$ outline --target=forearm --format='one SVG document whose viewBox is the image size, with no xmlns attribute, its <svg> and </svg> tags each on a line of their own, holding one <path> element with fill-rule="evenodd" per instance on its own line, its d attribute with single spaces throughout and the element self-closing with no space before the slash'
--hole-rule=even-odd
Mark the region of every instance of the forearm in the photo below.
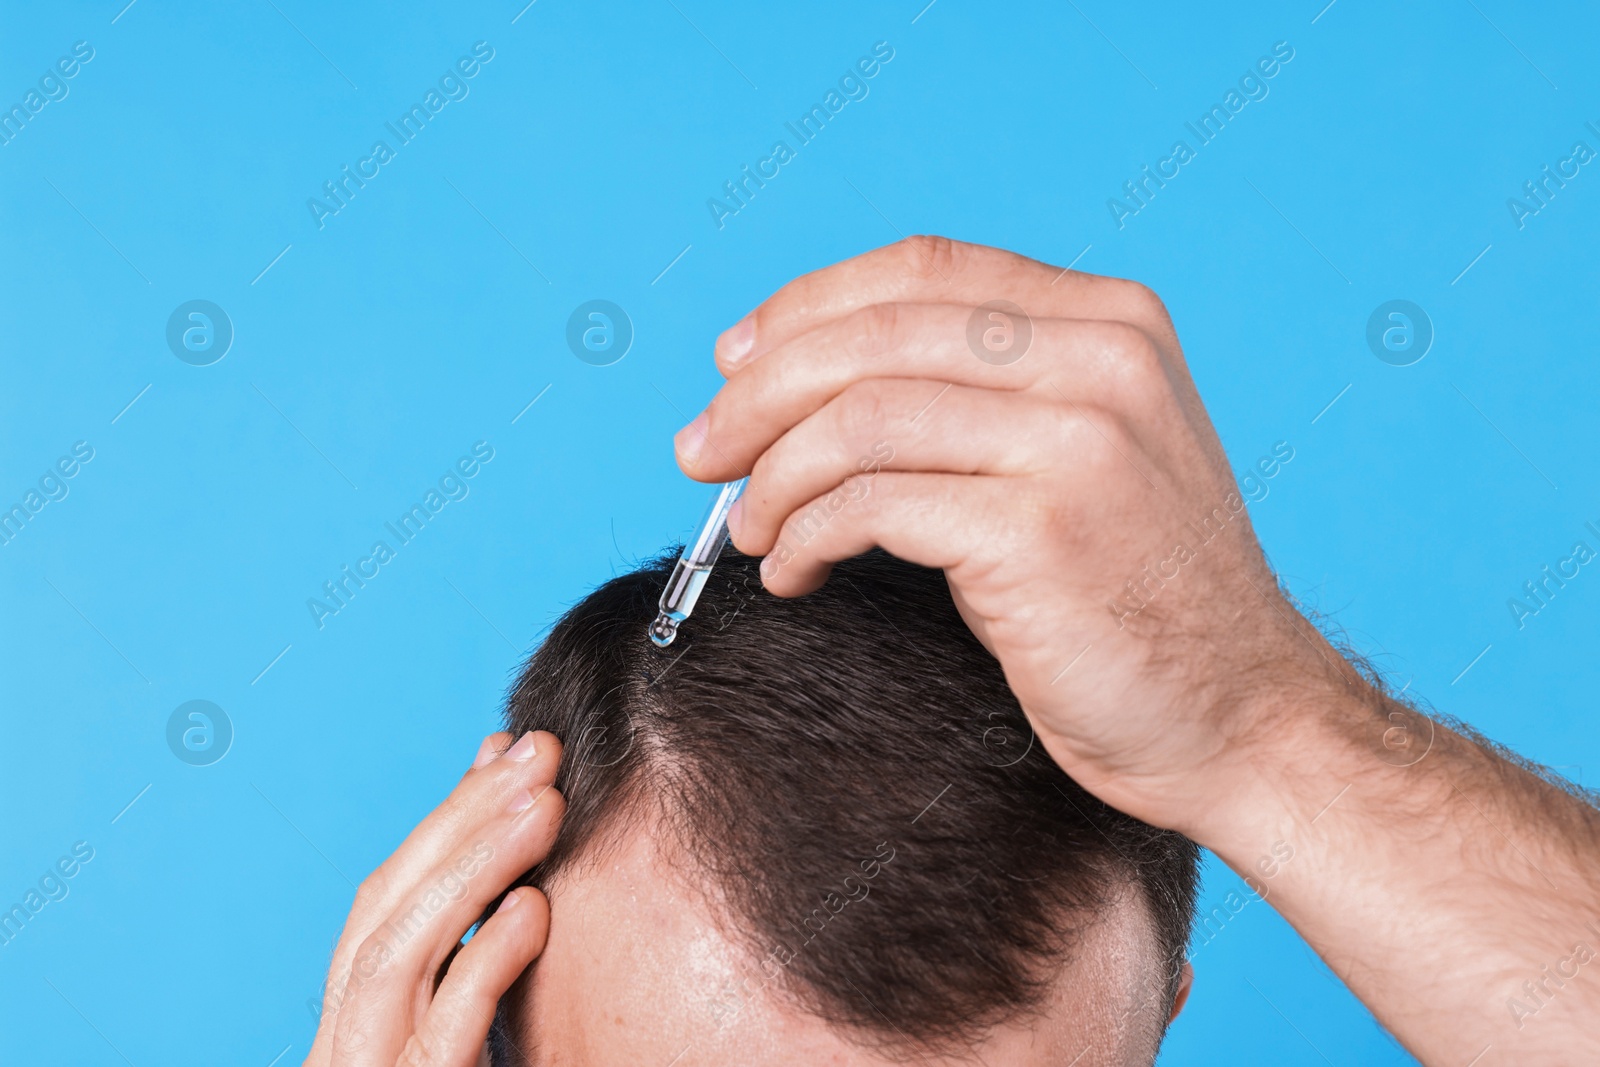
<svg viewBox="0 0 1600 1067">
<path fill-rule="evenodd" d="M 1292 698 L 1293 709 L 1275 717 L 1288 731 L 1253 753 L 1242 787 L 1195 828 L 1196 840 L 1213 849 L 1284 915 L 1393 1033 L 1428 1064 L 1569 1063 L 1600 1051 L 1600 812 L 1503 756 L 1393 701 L 1341 670 L 1343 678 Z"/>
</svg>

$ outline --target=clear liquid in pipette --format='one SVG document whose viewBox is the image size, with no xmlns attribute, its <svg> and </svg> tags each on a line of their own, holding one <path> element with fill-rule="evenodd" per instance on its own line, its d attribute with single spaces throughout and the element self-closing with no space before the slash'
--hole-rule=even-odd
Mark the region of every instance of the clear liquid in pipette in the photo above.
<svg viewBox="0 0 1600 1067">
<path fill-rule="evenodd" d="M 651 640 L 660 647 L 668 647 L 675 639 L 679 624 L 691 614 L 700 595 L 710 576 L 712 564 L 695 565 L 680 557 L 667 583 L 668 594 L 662 600 L 672 606 L 660 611 L 649 629 Z"/>
</svg>

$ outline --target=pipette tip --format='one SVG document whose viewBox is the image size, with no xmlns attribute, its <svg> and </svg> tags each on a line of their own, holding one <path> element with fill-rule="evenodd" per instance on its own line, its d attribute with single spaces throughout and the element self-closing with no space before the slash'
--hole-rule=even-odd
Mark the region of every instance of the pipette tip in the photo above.
<svg viewBox="0 0 1600 1067">
<path fill-rule="evenodd" d="M 677 634 L 678 622 L 663 611 L 657 615 L 648 632 L 651 639 L 658 647 L 666 648 L 672 644 Z"/>
</svg>

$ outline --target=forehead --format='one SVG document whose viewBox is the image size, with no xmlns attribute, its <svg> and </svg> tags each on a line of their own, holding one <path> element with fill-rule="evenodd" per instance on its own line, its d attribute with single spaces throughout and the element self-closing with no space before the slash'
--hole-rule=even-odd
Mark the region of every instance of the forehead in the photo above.
<svg viewBox="0 0 1600 1067">
<path fill-rule="evenodd" d="M 515 994 L 511 1015 L 530 1067 L 633 1063 L 689 1067 L 730 1064 L 770 1067 L 792 1063 L 866 1063 L 838 1055 L 851 1050 L 819 1021 L 786 1008 L 684 873 L 662 858 L 646 833 L 633 833 L 606 849 L 604 856 L 580 865 L 551 888 L 552 921 L 546 950 Z"/>
<path fill-rule="evenodd" d="M 783 996 L 783 973 L 763 968 L 736 938 L 686 870 L 664 858 L 648 832 L 640 830 L 610 843 L 603 854 L 576 866 L 551 888 L 552 918 L 547 948 L 532 970 L 508 997 L 511 1032 L 522 1054 L 511 1058 L 515 1067 L 640 1064 L 680 1067 L 847 1067 L 906 1065 L 850 1042 L 827 1024 L 793 1005 Z M 1076 1067 L 1150 1061 L 1140 1052 L 1155 1009 L 1148 1008 L 1153 936 L 1143 908 L 1119 905 L 1095 920 L 1054 987 L 1055 993 L 1037 1016 L 992 1034 L 984 1043 L 981 1059 L 990 1066 L 1063 1063 L 1082 1053 Z"/>
</svg>

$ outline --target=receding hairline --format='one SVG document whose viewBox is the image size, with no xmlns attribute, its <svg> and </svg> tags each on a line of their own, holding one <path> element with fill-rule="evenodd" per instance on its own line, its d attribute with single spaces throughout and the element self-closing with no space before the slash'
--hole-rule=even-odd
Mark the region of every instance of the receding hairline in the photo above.
<svg viewBox="0 0 1600 1067">
<path fill-rule="evenodd" d="M 1073 939 L 1053 961 L 1055 973 L 1044 980 L 1045 996 L 957 1038 L 936 1037 L 927 1040 L 837 1021 L 813 1010 L 789 981 L 771 980 L 757 983 L 757 995 L 778 1009 L 814 1020 L 846 1044 L 894 1063 L 911 1065 L 945 1059 L 981 1061 L 982 1047 L 1000 1033 L 1028 1031 L 1068 1022 L 1098 1034 L 1104 1026 L 1115 1034 L 1116 1046 L 1155 1060 L 1175 1002 L 1177 984 L 1164 981 L 1153 996 L 1137 979 L 1120 1011 L 1116 993 L 1087 1017 L 1083 1006 L 1098 999 L 1082 992 L 1116 978 L 1120 949 L 1130 946 L 1147 960 L 1162 957 L 1162 940 L 1148 895 L 1127 865 L 1119 865 L 1099 904 L 1062 913 Z M 605 881 L 611 863 L 641 847 L 650 864 L 690 905 L 739 956 L 743 973 L 757 974 L 763 959 L 760 943 L 723 892 L 720 883 L 695 862 L 678 829 L 665 827 L 658 820 L 673 818 L 662 801 L 644 791 L 633 810 L 619 806 L 545 882 L 553 907 L 586 880 Z M 537 960 L 508 996 L 507 1019 L 520 1046 L 538 1047 L 529 1026 Z M 1149 1013 L 1150 1025 L 1140 1026 L 1139 1019 Z"/>
<path fill-rule="evenodd" d="M 1142 989 L 1118 1023 L 1150 1012 L 1155 1025 L 1146 1031 L 1152 1056 L 1160 1045 L 1178 992 L 1183 960 L 1164 951 L 1156 913 L 1157 906 L 1129 858 L 1117 856 L 1107 865 L 1097 900 L 1085 906 L 1060 908 L 1060 941 L 1049 958 L 1038 962 L 1040 985 L 1047 992 L 1036 1001 L 991 1019 L 969 1034 L 925 1039 L 840 1022 L 812 1009 L 802 984 L 784 980 L 761 984 L 773 1004 L 822 1022 L 829 1031 L 855 1047 L 897 1062 L 916 1063 L 925 1058 L 972 1056 L 994 1032 L 1052 1019 L 1076 1002 L 1077 983 L 1114 955 L 1117 947 L 1131 944 L 1157 967 L 1171 968 L 1152 995 Z M 673 764 L 664 746 L 651 739 L 646 757 L 630 764 L 628 775 L 612 784 L 609 806 L 590 824 L 580 846 L 564 854 L 555 867 L 541 870 L 540 885 L 554 906 L 578 881 L 606 877 L 609 863 L 644 841 L 653 864 L 709 918 L 718 934 L 741 953 L 744 964 L 754 972 L 765 958 L 760 933 L 747 921 L 714 870 L 700 860 L 701 848 L 687 822 L 694 814 L 666 787 Z M 513 1002 L 510 1018 L 519 1037 L 526 1036 L 531 981 L 524 996 Z M 1114 924 L 1121 929 L 1131 919 L 1138 933 L 1133 940 L 1105 928 Z"/>
<path fill-rule="evenodd" d="M 733 935 L 760 958 L 763 940 L 786 939 L 817 884 L 897 819 L 909 881 L 873 895 L 912 918 L 852 910 L 836 929 L 853 933 L 857 946 L 826 940 L 785 973 L 822 1006 L 808 1012 L 833 1025 L 853 1016 L 875 1037 L 892 1042 L 897 1026 L 885 1015 L 880 1026 L 831 969 L 842 963 L 855 978 L 902 1000 L 883 1003 L 906 1029 L 971 1035 L 978 1022 L 1022 1018 L 1047 1003 L 1048 978 L 1065 968 L 1072 936 L 1137 884 L 1155 940 L 1152 956 L 1168 1006 L 1176 990 L 1193 887 L 1193 845 L 1108 809 L 1080 789 L 1038 747 L 1002 767 L 972 745 L 974 719 L 1029 729 L 996 665 L 958 617 L 941 574 L 878 555 L 845 562 L 825 589 L 794 602 L 763 594 L 754 561 L 734 554 L 720 566 L 672 655 L 660 654 L 643 635 L 670 561 L 662 559 L 603 585 L 561 620 L 518 684 L 509 713 L 513 728 L 552 729 L 570 742 L 561 788 L 568 794 L 567 830 L 533 880 L 553 887 L 603 868 L 606 857 L 648 814 L 655 837 Z M 818 744 L 840 759 L 819 770 L 834 781 L 818 782 L 790 745 Z M 744 850 L 720 867 L 695 846 Z M 962 919 L 965 907 L 991 911 L 1003 895 L 1005 915 Z M 951 779 L 958 786 L 936 807 L 924 804 Z M 763 852 L 773 839 L 794 841 L 798 851 Z M 862 946 L 889 954 L 871 965 L 861 958 Z M 764 703 L 773 704 L 772 733 L 761 728 Z M 795 835 L 810 824 L 828 828 L 808 841 Z"/>
</svg>

